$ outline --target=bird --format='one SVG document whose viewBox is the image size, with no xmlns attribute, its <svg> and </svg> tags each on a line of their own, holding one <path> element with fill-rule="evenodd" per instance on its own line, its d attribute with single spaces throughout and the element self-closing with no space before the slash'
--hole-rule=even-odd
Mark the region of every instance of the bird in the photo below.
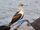
<svg viewBox="0 0 40 30">
<path fill-rule="evenodd" d="M 15 14 L 12 18 L 12 20 L 9 24 L 9 27 L 11 25 L 20 19 L 20 20 L 24 17 L 23 6 L 24 5 L 20 5 L 18 8 L 17 12 Z"/>
</svg>

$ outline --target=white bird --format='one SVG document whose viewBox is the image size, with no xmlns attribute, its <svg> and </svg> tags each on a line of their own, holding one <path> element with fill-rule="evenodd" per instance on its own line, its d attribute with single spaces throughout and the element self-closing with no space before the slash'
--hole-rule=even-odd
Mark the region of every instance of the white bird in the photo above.
<svg viewBox="0 0 40 30">
<path fill-rule="evenodd" d="M 9 24 L 9 27 L 11 25 L 20 19 L 22 19 L 24 15 L 23 9 L 23 5 L 20 5 L 17 10 L 17 11 L 13 17 L 12 16 L 12 20 Z"/>
</svg>

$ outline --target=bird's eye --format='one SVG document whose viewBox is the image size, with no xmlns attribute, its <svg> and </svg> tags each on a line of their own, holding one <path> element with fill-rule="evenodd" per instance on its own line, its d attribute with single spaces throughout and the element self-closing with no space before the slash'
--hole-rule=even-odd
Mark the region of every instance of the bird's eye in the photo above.
<svg viewBox="0 0 40 30">
<path fill-rule="evenodd" d="M 20 5 L 23 6 L 23 4 Z"/>
</svg>

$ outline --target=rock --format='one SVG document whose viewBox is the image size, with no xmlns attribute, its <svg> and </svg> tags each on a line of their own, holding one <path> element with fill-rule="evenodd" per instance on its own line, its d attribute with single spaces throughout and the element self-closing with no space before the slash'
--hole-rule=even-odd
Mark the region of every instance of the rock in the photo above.
<svg viewBox="0 0 40 30">
<path fill-rule="evenodd" d="M 32 24 L 31 22 L 32 27 L 36 30 L 40 30 L 40 18 L 36 19 Z"/>
</svg>

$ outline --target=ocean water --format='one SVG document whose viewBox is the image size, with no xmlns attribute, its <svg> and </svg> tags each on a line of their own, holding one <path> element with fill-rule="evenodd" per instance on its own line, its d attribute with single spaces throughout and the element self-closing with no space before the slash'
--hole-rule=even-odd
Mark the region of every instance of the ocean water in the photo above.
<svg viewBox="0 0 40 30">
<path fill-rule="evenodd" d="M 15 14 L 16 10 L 17 6 L 18 8 L 19 0 L 0 0 L 0 25 L 4 25 L 5 24 L 6 25 L 11 22 L 12 16 Z M 28 19 L 30 22 L 34 20 L 32 19 L 38 19 L 36 18 L 40 17 L 40 0 L 24 0 L 24 5 L 27 5 L 25 6 L 24 7 L 24 18 L 22 19 Z"/>
</svg>

